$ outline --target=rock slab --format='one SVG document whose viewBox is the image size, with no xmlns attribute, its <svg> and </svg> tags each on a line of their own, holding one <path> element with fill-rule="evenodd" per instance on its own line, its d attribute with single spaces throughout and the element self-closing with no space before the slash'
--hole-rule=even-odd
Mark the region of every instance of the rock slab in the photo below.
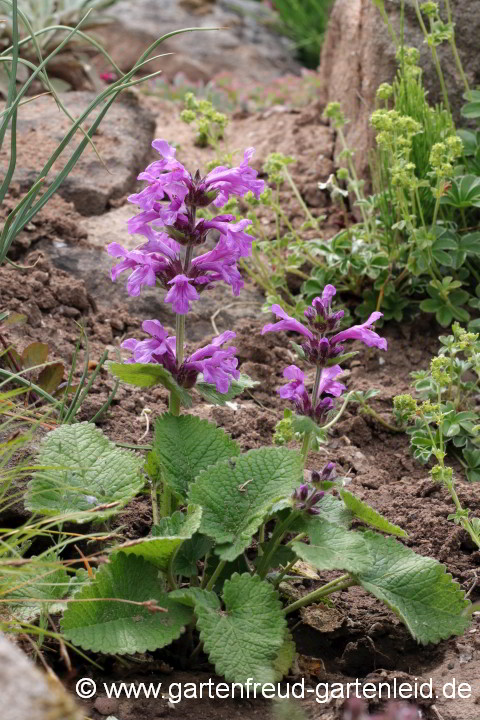
<svg viewBox="0 0 480 720">
<path fill-rule="evenodd" d="M 375 108 L 375 97 L 378 86 L 383 82 L 392 82 L 396 72 L 395 47 L 377 9 L 371 0 L 336 0 L 330 16 L 327 35 L 322 50 L 320 68 L 322 87 L 320 101 L 324 105 L 332 101 L 338 101 L 350 122 L 345 129 L 348 146 L 356 151 L 355 160 L 358 173 L 365 178 L 369 175 L 368 152 L 373 145 L 373 134 L 369 124 L 370 115 Z M 480 17 L 478 0 L 451 0 L 452 14 L 455 22 L 456 44 L 471 88 L 475 88 L 480 82 L 480 56 L 479 50 Z M 426 44 L 415 13 L 413 0 L 405 0 L 405 44 L 420 49 L 424 84 L 429 94 L 429 101 L 433 104 L 441 100 L 440 86 L 429 48 Z M 461 79 L 458 75 L 449 44 L 445 43 L 437 48 L 455 120 L 459 122 L 464 89 Z M 396 33 L 400 34 L 400 0 L 386 0 L 385 8 Z M 336 141 L 336 157 L 341 151 L 340 143 Z"/>
<path fill-rule="evenodd" d="M 25 654 L 5 637 L 0 634 L 0 693 L 2 700 L 1 720 L 82 720 L 83 714 L 77 709 L 73 700 L 58 682 L 43 673 L 27 658 Z"/>
<path fill-rule="evenodd" d="M 155 120 L 151 112 L 144 107 L 136 93 L 124 92 L 116 100 L 101 123 L 93 139 L 104 165 L 100 162 L 91 146 L 87 147 L 74 168 L 61 185 L 58 191 L 63 198 L 73 203 L 77 211 L 83 215 L 99 215 L 107 210 L 112 201 L 132 191 L 135 186 L 137 174 L 148 164 L 155 127 Z M 13 182 L 19 183 L 21 192 L 28 190 L 49 158 L 70 128 L 71 122 L 50 96 L 43 96 L 21 107 L 18 115 L 17 130 L 17 162 Z M 86 92 L 72 92 L 61 95 L 62 100 L 74 118 L 78 118 L 94 98 L 93 94 Z M 52 182 L 57 174 L 64 166 L 83 136 L 79 131 L 47 176 L 47 182 Z M 0 152 L 0 176 L 4 173 L 8 165 L 10 141 L 8 135 Z M 88 129 L 97 115 L 95 110 L 83 125 L 84 130 Z"/>
</svg>

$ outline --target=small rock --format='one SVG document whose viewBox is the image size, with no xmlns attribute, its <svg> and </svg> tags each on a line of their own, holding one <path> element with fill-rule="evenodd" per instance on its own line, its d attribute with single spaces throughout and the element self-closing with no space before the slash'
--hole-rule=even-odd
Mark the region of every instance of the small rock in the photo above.
<svg viewBox="0 0 480 720">
<path fill-rule="evenodd" d="M 94 709 L 99 713 L 106 716 L 114 714 L 118 709 L 119 701 L 115 698 L 101 697 L 97 697 L 94 704 Z"/>
</svg>

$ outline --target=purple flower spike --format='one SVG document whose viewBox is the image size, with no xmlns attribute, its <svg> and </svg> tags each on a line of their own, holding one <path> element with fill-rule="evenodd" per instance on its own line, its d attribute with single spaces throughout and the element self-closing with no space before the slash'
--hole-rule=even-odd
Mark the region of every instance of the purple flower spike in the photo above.
<svg viewBox="0 0 480 720">
<path fill-rule="evenodd" d="M 330 340 L 330 344 L 337 344 L 349 339 L 362 341 L 366 345 L 370 347 L 377 347 L 383 350 L 387 350 L 387 342 L 385 338 L 380 337 L 377 333 L 372 330 L 370 326 L 381 317 L 384 315 L 379 312 L 373 312 L 370 316 L 367 321 L 360 325 L 356 325 L 333 336 Z"/>
<path fill-rule="evenodd" d="M 178 314 L 182 315 L 188 313 L 190 307 L 189 303 L 198 299 L 199 297 L 197 290 L 190 283 L 188 277 L 182 274 L 179 274 L 167 283 L 174 286 L 169 291 L 165 297 L 165 302 L 172 303 L 173 310 Z"/>
<path fill-rule="evenodd" d="M 263 328 L 261 333 L 262 335 L 268 332 L 293 331 L 297 332 L 312 340 L 314 337 L 312 332 L 298 321 L 290 317 L 286 313 L 278 304 L 271 305 L 271 310 L 276 316 L 281 318 L 280 322 L 266 324 Z"/>
</svg>

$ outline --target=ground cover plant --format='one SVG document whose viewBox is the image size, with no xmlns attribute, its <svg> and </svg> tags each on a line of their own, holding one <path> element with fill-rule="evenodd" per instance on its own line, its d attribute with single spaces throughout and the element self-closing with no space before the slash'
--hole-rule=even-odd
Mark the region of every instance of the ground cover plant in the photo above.
<svg viewBox="0 0 480 720">
<path fill-rule="evenodd" d="M 233 331 L 226 330 L 204 347 L 190 353 L 187 341 L 188 315 L 206 287 L 224 281 L 238 294 L 244 284 L 236 263 L 251 252 L 252 237 L 246 231 L 250 221 L 222 213 L 210 221 L 196 216 L 197 209 L 212 205 L 221 211 L 231 196 L 261 195 L 265 186 L 248 164 L 254 149 L 246 149 L 242 163 L 232 168 L 216 167 L 205 176 L 190 173 L 175 159 L 175 149 L 160 139 L 153 144 L 160 156 L 141 176 L 148 185 L 129 199 L 142 209 L 129 221 L 129 231 L 144 236 L 147 242 L 131 252 L 113 242 L 108 251 L 120 261 L 111 269 L 114 281 L 126 270 L 128 293 L 136 295 L 147 285 L 159 285 L 176 313 L 176 334 L 171 336 L 155 318 L 142 324 L 148 339 L 128 338 L 122 345 L 132 355 L 125 363 L 110 362 L 110 370 L 121 381 L 147 389 L 162 384 L 170 393 L 170 410 L 156 419 L 153 446 L 145 461 L 138 453 L 116 448 L 92 423 L 67 424 L 47 434 L 40 446 L 37 469 L 28 487 L 27 507 L 41 516 L 76 516 L 81 523 L 94 515 L 104 522 L 140 491 L 148 477 L 152 499 L 154 523 L 149 536 L 107 547 L 109 561 L 98 569 L 80 573 L 61 600 L 70 600 L 60 625 L 65 639 L 85 650 L 114 654 L 144 652 L 169 645 L 187 631 L 183 652 L 193 660 L 203 648 L 218 673 L 230 681 L 245 683 L 250 676 L 265 684 L 283 678 L 293 662 L 294 648 L 287 618 L 298 609 L 357 584 L 393 608 L 419 643 L 437 642 L 468 627 L 468 600 L 440 563 L 430 558 L 423 558 L 395 539 L 406 533 L 348 491 L 330 463 L 304 476 L 305 462 L 312 442 L 326 442 L 328 430 L 340 420 L 349 398 L 341 381 L 342 365 L 354 356 L 347 344 L 354 339 L 382 352 L 388 344 L 372 327 L 382 314 L 375 312 L 365 323 L 340 330 L 343 312 L 334 307 L 335 288 L 328 284 L 305 312 L 303 324 L 275 305 L 271 308 L 278 321 L 264 325 L 263 333 L 292 331 L 301 337 L 293 345 L 303 366 L 314 370 L 313 380 L 297 365 L 286 366 L 280 396 L 294 407 L 288 420 L 302 439 L 301 449 L 267 446 L 242 453 L 240 447 L 218 427 L 187 412 L 195 391 L 217 405 L 232 399 L 251 382 L 237 370 Z M 342 572 L 330 582 L 292 602 L 283 602 L 282 581 L 300 559 L 318 569 Z M 214 247 L 197 256 L 213 228 L 220 236 Z M 355 518 L 360 529 L 350 529 Z"/>
</svg>

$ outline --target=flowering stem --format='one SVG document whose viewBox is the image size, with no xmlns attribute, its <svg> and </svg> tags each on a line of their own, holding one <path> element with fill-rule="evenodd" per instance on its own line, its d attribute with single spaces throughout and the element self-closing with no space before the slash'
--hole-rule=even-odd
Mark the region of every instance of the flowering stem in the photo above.
<svg viewBox="0 0 480 720">
<path fill-rule="evenodd" d="M 289 614 L 300 608 L 310 604 L 318 600 L 335 592 L 346 589 L 351 586 L 356 584 L 356 582 L 349 574 L 345 574 L 323 586 L 317 590 L 304 596 L 297 601 L 287 606 L 284 610 L 284 614 Z"/>
<path fill-rule="evenodd" d="M 322 427 L 323 430 L 327 430 L 334 426 L 343 414 L 354 391 L 350 391 L 352 392 L 348 393 L 339 412 L 337 414 L 331 421 Z"/>
<path fill-rule="evenodd" d="M 288 167 L 284 167 L 284 172 L 285 176 L 297 199 L 300 205 L 304 211 L 307 218 L 313 223 L 316 228 L 317 225 L 317 221 L 312 214 L 309 209 L 302 197 L 294 181 L 287 168 Z"/>
<path fill-rule="evenodd" d="M 311 433 L 312 432 L 305 432 L 304 435 L 302 450 L 302 454 L 303 460 L 305 465 L 307 458 L 310 445 Z"/>
<path fill-rule="evenodd" d="M 281 582 L 287 573 L 291 572 L 290 571 L 298 561 L 300 559 L 297 557 L 295 557 L 280 573 L 278 577 L 276 579 L 273 586 L 277 587 Z"/>
</svg>

